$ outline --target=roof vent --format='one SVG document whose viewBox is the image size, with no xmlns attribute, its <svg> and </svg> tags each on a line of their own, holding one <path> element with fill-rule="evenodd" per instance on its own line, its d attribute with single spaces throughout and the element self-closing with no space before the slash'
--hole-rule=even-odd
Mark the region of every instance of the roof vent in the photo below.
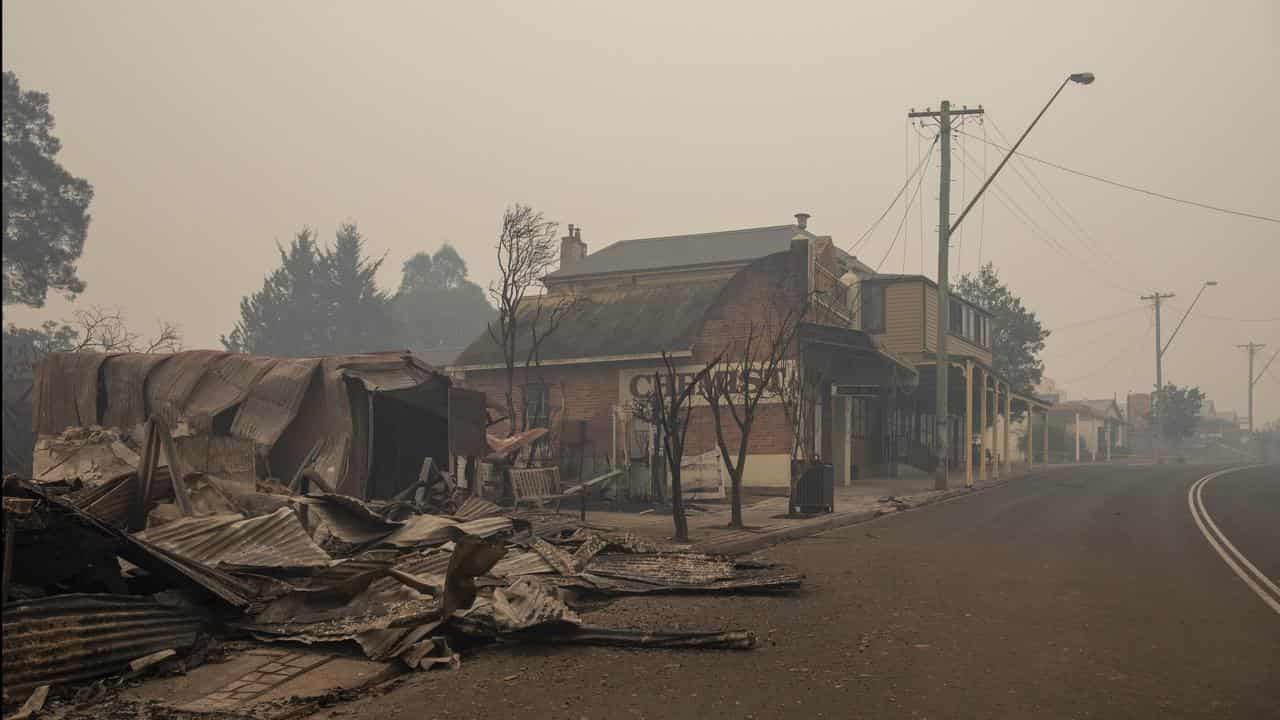
<svg viewBox="0 0 1280 720">
<path fill-rule="evenodd" d="M 810 213 L 795 213 L 796 224 L 800 230 L 807 230 L 807 223 L 810 217 Z"/>
</svg>

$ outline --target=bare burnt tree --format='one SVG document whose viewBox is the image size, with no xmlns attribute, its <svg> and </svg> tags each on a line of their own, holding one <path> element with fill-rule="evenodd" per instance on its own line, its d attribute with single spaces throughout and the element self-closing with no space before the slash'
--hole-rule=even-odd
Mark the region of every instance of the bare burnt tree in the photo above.
<svg viewBox="0 0 1280 720">
<path fill-rule="evenodd" d="M 688 541 L 688 529 L 683 500 L 681 480 L 681 467 L 694 394 L 721 359 L 719 355 L 692 375 L 679 372 L 672 358 L 664 351 L 662 355 L 664 368 L 654 372 L 652 389 L 649 398 L 636 402 L 634 409 L 636 416 L 653 424 L 661 437 L 671 482 L 672 510 L 675 540 L 682 542 Z"/>
<path fill-rule="evenodd" d="M 699 392 L 708 403 L 713 421 L 717 446 L 731 481 L 731 517 L 729 527 L 743 527 L 741 490 L 751 434 L 761 401 L 767 396 L 781 397 L 784 388 L 782 375 L 787 359 L 793 355 L 798 330 L 808 310 L 806 301 L 795 302 L 794 293 L 788 293 L 785 279 L 773 288 L 763 319 L 749 323 L 745 336 L 731 341 L 722 354 L 724 360 L 699 386 Z M 737 431 L 737 447 L 732 446 L 729 421 Z"/>
<path fill-rule="evenodd" d="M 157 333 L 148 339 L 128 327 L 124 313 L 118 308 L 107 308 L 100 306 L 93 306 L 88 308 L 76 310 L 67 324 L 75 333 L 75 340 L 70 348 L 71 352 L 138 352 L 142 353 L 175 352 L 182 350 L 182 337 L 180 327 L 168 321 L 158 321 Z"/>
<path fill-rule="evenodd" d="M 550 298 L 539 292 L 542 277 L 550 271 L 557 259 L 556 236 L 558 225 L 530 207 L 517 203 L 504 211 L 500 233 L 496 247 L 499 279 L 489 285 L 488 292 L 498 310 L 498 316 L 488 327 L 489 336 L 501 349 L 505 373 L 504 399 L 511 433 L 523 428 L 528 419 L 516 414 L 515 389 L 518 364 L 523 359 L 527 381 L 528 368 L 537 365 L 541 345 L 557 328 L 571 304 L 571 298 Z M 528 336 L 528 345 L 523 347 L 522 338 Z"/>
</svg>

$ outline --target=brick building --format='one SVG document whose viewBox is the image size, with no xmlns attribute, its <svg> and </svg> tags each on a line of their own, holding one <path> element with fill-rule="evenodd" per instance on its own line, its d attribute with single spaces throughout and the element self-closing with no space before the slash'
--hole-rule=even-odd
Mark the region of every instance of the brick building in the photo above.
<svg viewBox="0 0 1280 720">
<path fill-rule="evenodd" d="M 786 372 L 802 370 L 829 388 L 836 384 L 873 393 L 893 385 L 898 375 L 915 375 L 910 368 L 877 349 L 870 336 L 852 328 L 848 275 L 872 271 L 833 245 L 832 239 L 809 232 L 805 215 L 792 224 L 702 234 L 621 241 L 589 256 L 578 228 L 562 240 L 560 269 L 545 278 L 544 308 L 573 298 L 573 305 L 539 349 L 538 366 L 517 371 L 517 402 L 532 424 L 547 424 L 561 440 L 557 452 L 564 457 L 566 444 L 577 448 L 587 467 L 648 460 L 649 427 L 633 415 L 634 403 L 645 398 L 665 352 L 690 376 L 754 327 L 757 333 L 777 327 L 809 297 L 814 299 L 788 355 Z M 752 431 L 744 486 L 788 487 L 795 434 L 776 392 L 764 398 Z M 801 439 L 819 457 L 847 459 L 844 427 L 851 422 L 853 398 L 834 397 L 821 392 L 805 421 Z M 469 386 L 501 398 L 506 384 L 500 349 L 486 334 L 465 350 L 451 370 Z M 704 457 L 716 448 L 710 409 L 696 399 L 686 442 L 686 460 Z M 777 378 L 760 380 L 780 384 Z"/>
<path fill-rule="evenodd" d="M 923 276 L 880 275 L 826 237 L 809 231 L 807 214 L 798 214 L 795 223 L 768 227 L 621 241 L 589 255 L 579 227 L 562 239 L 560 268 L 543 279 L 547 291 L 525 310 L 525 320 L 552 315 L 550 308 L 569 308 L 537 350 L 537 363 L 517 368 L 512 398 L 524 425 L 550 427 L 549 459 L 587 474 L 603 466 L 648 463 L 650 428 L 633 413 L 634 404 L 646 397 L 664 353 L 677 361 L 683 378 L 691 378 L 704 364 L 753 330 L 767 334 L 810 298 L 804 320 L 787 355 L 785 377 L 804 377 L 806 402 L 795 432 L 778 394 L 770 392 L 762 403 L 750 439 L 744 487 L 761 489 L 789 487 L 791 457 L 810 453 L 833 463 L 838 484 L 895 471 L 898 463 L 930 468 L 934 438 L 931 379 L 938 321 L 935 284 Z M 952 407 L 966 410 L 952 417 L 951 467 L 963 464 L 962 422 L 976 423 L 975 404 L 965 404 L 964 391 L 977 377 L 990 393 L 979 392 L 985 421 L 988 393 L 994 399 L 991 417 L 1010 412 L 1014 396 L 991 369 L 990 317 L 980 308 L 956 299 L 951 310 L 951 363 L 959 373 Z M 728 481 L 719 464 L 710 409 L 696 400 L 686 442 L 687 485 L 714 493 Z M 449 371 L 465 385 L 501 399 L 508 386 L 500 347 L 485 333 L 464 350 Z M 516 357 L 529 356 L 528 337 L 523 332 Z M 782 378 L 759 378 L 779 387 Z"/>
</svg>

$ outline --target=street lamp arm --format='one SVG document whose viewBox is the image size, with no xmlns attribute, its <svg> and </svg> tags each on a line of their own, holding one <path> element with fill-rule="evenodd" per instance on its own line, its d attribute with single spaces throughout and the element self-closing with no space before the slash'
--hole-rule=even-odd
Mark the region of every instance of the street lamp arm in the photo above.
<svg viewBox="0 0 1280 720">
<path fill-rule="evenodd" d="M 1209 285 L 1204 283 L 1184 314 L 1173 332 L 1164 346 L 1160 351 L 1162 357 L 1167 350 L 1190 314 L 1195 305 L 1204 291 Z"/>
<path fill-rule="evenodd" d="M 1260 380 L 1270 367 L 1272 363 L 1276 360 L 1277 356 L 1280 356 L 1280 349 L 1275 352 L 1255 378 L 1252 379 L 1252 384 L 1256 384 L 1258 380 Z"/>
<path fill-rule="evenodd" d="M 999 164 L 967 204 L 950 228 L 949 234 L 955 233 L 957 228 L 999 173 L 1014 155 L 1022 143 L 1069 82 L 1073 80 L 1074 76 L 1069 76 L 1062 83 L 1031 123 L 1024 131 L 1017 141 L 1009 150 Z"/>
</svg>

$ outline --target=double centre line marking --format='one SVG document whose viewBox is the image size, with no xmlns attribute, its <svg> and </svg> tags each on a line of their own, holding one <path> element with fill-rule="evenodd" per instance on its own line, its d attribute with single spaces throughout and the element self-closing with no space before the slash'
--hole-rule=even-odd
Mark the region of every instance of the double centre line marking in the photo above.
<svg viewBox="0 0 1280 720">
<path fill-rule="evenodd" d="M 1215 478 L 1235 472 L 1256 468 L 1258 464 L 1223 470 L 1204 476 L 1192 484 L 1188 490 L 1188 504 L 1192 517 L 1210 545 L 1222 558 L 1225 562 L 1267 605 L 1280 615 L 1280 588 L 1247 559 L 1230 541 L 1213 520 L 1206 508 L 1202 496 L 1204 486 Z"/>
</svg>

